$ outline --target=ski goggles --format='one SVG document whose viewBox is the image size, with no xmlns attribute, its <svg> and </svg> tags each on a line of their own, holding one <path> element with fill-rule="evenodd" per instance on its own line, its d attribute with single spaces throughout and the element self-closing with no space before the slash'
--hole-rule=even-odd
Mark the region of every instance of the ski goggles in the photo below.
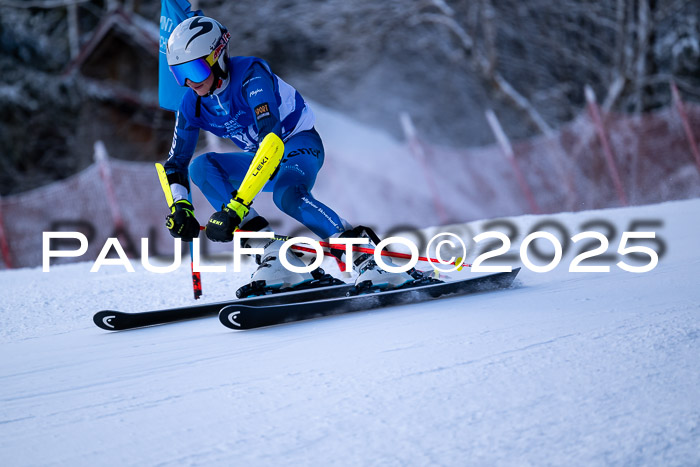
<svg viewBox="0 0 700 467">
<path fill-rule="evenodd" d="M 181 86 L 185 86 L 187 78 L 194 83 L 200 83 L 208 78 L 212 71 L 209 64 L 205 58 L 201 58 L 176 65 L 169 66 L 177 82 Z"/>
<path fill-rule="evenodd" d="M 212 67 L 217 61 L 224 50 L 231 36 L 226 30 L 222 35 L 213 51 L 208 56 L 180 64 L 169 66 L 177 82 L 180 86 L 186 86 L 186 78 L 195 83 L 200 83 L 208 78 L 212 71 Z"/>
</svg>

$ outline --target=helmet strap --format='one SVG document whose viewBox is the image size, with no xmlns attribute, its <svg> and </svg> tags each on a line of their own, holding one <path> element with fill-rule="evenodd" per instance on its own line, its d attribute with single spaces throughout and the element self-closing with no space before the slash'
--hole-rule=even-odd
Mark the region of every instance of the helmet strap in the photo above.
<svg viewBox="0 0 700 467">
<path fill-rule="evenodd" d="M 214 80 L 211 88 L 208 94 L 210 96 L 224 85 L 228 77 L 228 73 L 223 71 L 218 63 L 214 63 L 216 64 L 212 67 L 212 71 L 214 75 Z"/>
<path fill-rule="evenodd" d="M 207 92 L 207 96 L 212 96 L 222 85 L 224 81 L 219 77 L 215 76 L 211 87 L 208 93 Z"/>
</svg>

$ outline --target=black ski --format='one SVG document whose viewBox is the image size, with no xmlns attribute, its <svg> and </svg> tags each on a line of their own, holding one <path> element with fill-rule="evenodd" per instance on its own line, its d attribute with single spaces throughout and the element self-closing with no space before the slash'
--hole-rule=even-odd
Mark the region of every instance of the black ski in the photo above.
<svg viewBox="0 0 700 467">
<path fill-rule="evenodd" d="M 213 316 L 217 315 L 222 308 L 232 304 L 244 303 L 250 306 L 265 306 L 343 296 L 355 286 L 351 284 L 340 284 L 296 291 L 286 292 L 213 303 L 142 312 L 132 313 L 109 310 L 99 311 L 93 317 L 94 323 L 100 328 L 111 331 L 123 330 Z"/>
<path fill-rule="evenodd" d="M 356 311 L 420 302 L 450 295 L 462 295 L 505 288 L 510 286 L 521 268 L 516 268 L 509 272 L 497 273 L 458 281 L 424 285 L 408 288 L 377 292 L 359 295 L 321 299 L 291 303 L 256 305 L 246 303 L 242 301 L 224 307 L 219 314 L 219 320 L 227 327 L 238 330 L 249 329 Z"/>
</svg>

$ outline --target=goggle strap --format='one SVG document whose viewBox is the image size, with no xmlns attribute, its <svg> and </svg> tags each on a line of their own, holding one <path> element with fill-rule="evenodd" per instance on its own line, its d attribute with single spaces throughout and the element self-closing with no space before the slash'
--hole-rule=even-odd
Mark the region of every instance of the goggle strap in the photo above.
<svg viewBox="0 0 700 467">
<path fill-rule="evenodd" d="M 210 66 L 214 66 L 219 57 L 226 46 L 231 36 L 229 32 L 225 32 L 221 37 L 217 45 L 213 51 L 207 56 L 205 60 Z"/>
</svg>

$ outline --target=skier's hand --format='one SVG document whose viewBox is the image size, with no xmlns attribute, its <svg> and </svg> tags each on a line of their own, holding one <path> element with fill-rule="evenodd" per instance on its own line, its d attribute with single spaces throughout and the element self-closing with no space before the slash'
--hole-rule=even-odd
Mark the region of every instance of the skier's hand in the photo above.
<svg viewBox="0 0 700 467">
<path fill-rule="evenodd" d="M 173 237 L 180 238 L 186 242 L 190 242 L 199 235 L 200 226 L 194 215 L 194 207 L 189 201 L 184 199 L 175 202 L 171 209 L 171 214 L 166 217 L 166 226 Z"/>
<path fill-rule="evenodd" d="M 211 240 L 217 242 L 229 242 L 233 240 L 233 233 L 242 221 L 241 216 L 231 207 L 229 202 L 229 205 L 223 206 L 221 211 L 216 212 L 210 217 L 205 230 L 207 237 Z"/>
</svg>

